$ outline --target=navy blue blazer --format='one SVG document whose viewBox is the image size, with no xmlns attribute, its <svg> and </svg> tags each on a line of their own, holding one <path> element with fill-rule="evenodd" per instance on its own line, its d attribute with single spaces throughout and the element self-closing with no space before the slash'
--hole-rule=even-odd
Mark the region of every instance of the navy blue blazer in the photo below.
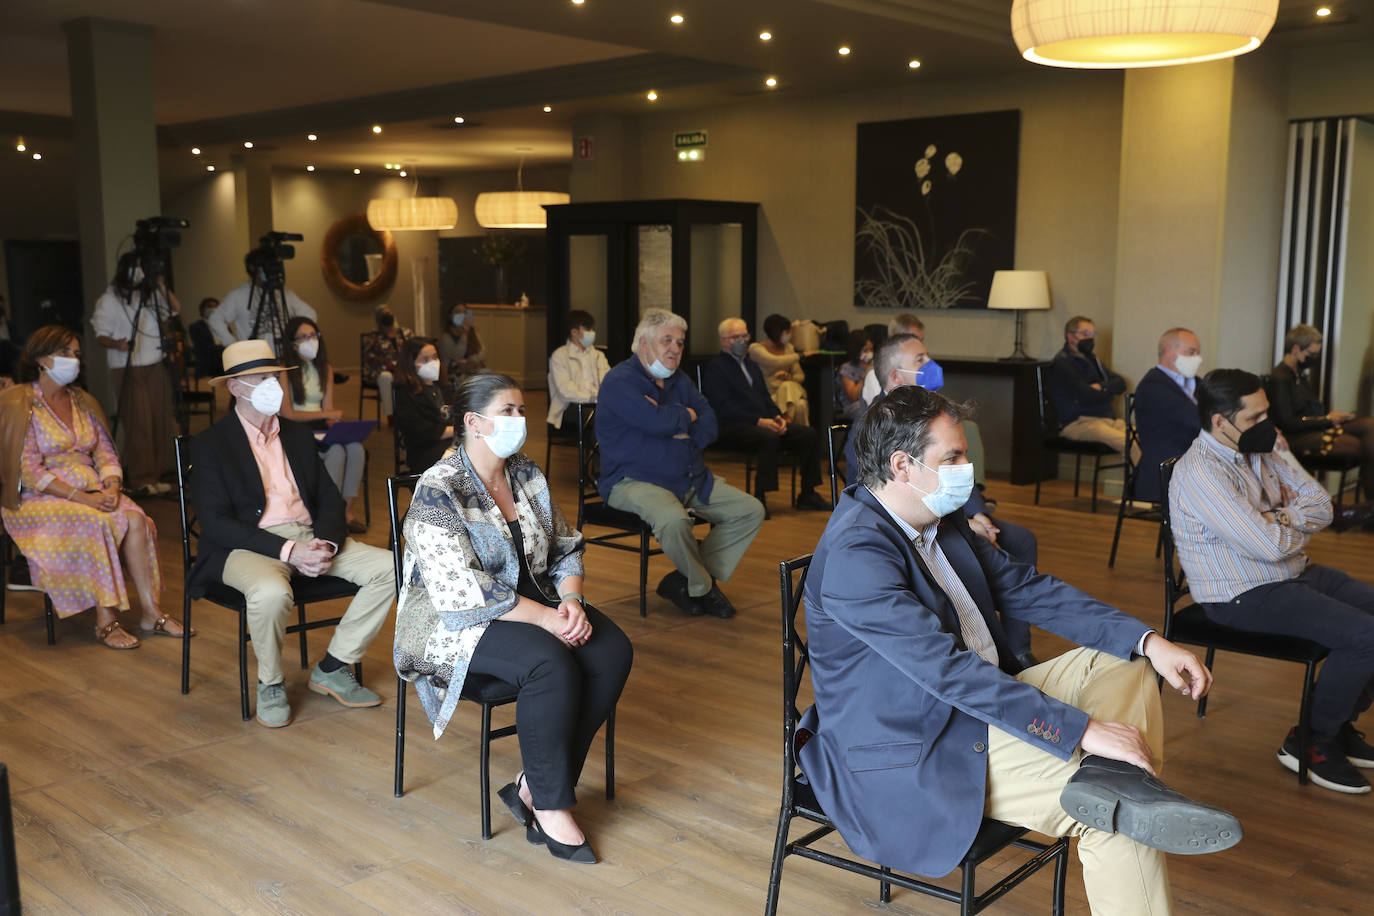
<svg viewBox="0 0 1374 916">
<path fill-rule="evenodd" d="M 1139 437 L 1141 453 L 1134 485 L 1133 498 L 1161 503 L 1159 467 L 1166 460 L 1180 456 L 1186 452 L 1201 430 L 1196 402 L 1172 379 L 1156 366 L 1146 373 L 1137 386 L 1134 401 L 1135 426 Z"/>
<path fill-rule="evenodd" d="M 997 646 L 1003 669 L 988 664 L 963 645 L 956 610 L 929 576 L 913 546 L 870 491 L 857 484 L 846 489 L 816 549 L 806 581 L 804 599 L 815 703 L 799 724 L 813 735 L 799 750 L 800 765 L 821 804 L 855 854 L 886 865 L 936 877 L 950 872 L 963 859 L 980 826 L 985 804 L 988 728 L 991 724 L 1059 758 L 1070 760 L 1090 719 L 1087 714 L 1013 678 L 1015 663 L 997 612 L 1046 628 L 1079 644 L 1127 659 L 1148 628 L 1137 620 L 1034 568 L 1015 561 L 970 532 L 959 512 L 942 518 L 936 540 L 981 612 Z"/>
<path fill-rule="evenodd" d="M 756 425 L 759 419 L 776 417 L 781 413 L 769 394 L 760 369 L 752 360 L 745 359 L 742 364 L 750 376 L 747 382 L 740 368 L 740 362 L 729 354 L 721 351 L 703 367 L 702 378 L 703 394 L 714 410 L 720 427 L 738 424 Z"/>
</svg>

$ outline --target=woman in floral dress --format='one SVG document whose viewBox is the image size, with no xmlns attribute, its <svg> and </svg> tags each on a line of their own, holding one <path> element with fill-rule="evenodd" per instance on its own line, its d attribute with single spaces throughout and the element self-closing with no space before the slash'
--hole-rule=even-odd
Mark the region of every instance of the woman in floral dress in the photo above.
<svg viewBox="0 0 1374 916">
<path fill-rule="evenodd" d="M 58 615 L 65 618 L 95 606 L 97 639 L 112 649 L 136 649 L 140 639 L 122 628 L 116 613 L 131 607 L 122 560 L 137 592 L 142 610 L 140 630 L 146 635 L 183 636 L 182 624 L 159 611 L 161 584 L 154 525 L 139 506 L 121 492 L 122 470 L 99 405 L 87 392 L 72 385 L 80 371 L 81 343 L 69 329 L 50 325 L 31 334 L 21 358 L 18 384 L 0 395 L 0 513 L 7 531 L 29 562 L 34 584 L 49 596 Z"/>
</svg>

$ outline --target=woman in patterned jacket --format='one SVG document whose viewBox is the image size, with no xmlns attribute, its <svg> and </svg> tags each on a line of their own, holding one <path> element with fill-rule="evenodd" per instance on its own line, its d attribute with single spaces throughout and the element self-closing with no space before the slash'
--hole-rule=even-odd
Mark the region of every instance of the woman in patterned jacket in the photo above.
<svg viewBox="0 0 1374 916">
<path fill-rule="evenodd" d="M 406 541 L 396 626 L 395 661 L 399 674 L 414 684 L 438 738 L 449 721 L 464 686 L 473 689 L 479 679 L 497 679 L 518 686 L 517 731 L 525 771 L 498 793 L 534 843 L 544 843 L 555 858 L 594 864 L 595 856 L 572 816 L 576 785 L 593 737 L 615 708 L 631 666 L 633 648 L 619 627 L 582 598 L 584 542 L 552 500 L 544 473 L 519 450 L 525 439 L 525 404 L 517 382 L 506 376 L 484 371 L 463 379 L 453 413 L 462 438 L 460 448 L 422 474 L 403 527 Z"/>
</svg>

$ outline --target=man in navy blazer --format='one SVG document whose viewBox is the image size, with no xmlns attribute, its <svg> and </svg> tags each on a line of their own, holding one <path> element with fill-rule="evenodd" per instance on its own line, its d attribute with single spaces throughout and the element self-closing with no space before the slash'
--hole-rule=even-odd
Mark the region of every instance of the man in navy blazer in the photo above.
<svg viewBox="0 0 1374 916">
<path fill-rule="evenodd" d="M 814 491 L 821 481 L 816 431 L 809 427 L 789 424 L 783 417 L 769 393 L 760 368 L 746 357 L 749 340 L 747 325 L 740 318 L 727 318 L 717 327 L 722 350 L 702 368 L 702 392 L 716 413 L 720 443 L 755 452 L 755 498 L 764 503 L 766 493 L 778 489 L 778 457 L 780 449 L 795 453 L 800 466 L 801 482 L 796 504 L 797 509 L 828 511 L 832 506 Z"/>
<path fill-rule="evenodd" d="M 1173 328 L 1163 333 L 1158 345 L 1158 365 L 1147 372 L 1138 384 L 1134 396 L 1134 420 L 1140 443 L 1140 453 L 1132 495 L 1134 499 L 1161 502 L 1159 467 L 1165 460 L 1183 455 L 1201 431 L 1196 402 L 1196 376 L 1202 362 L 1199 337 L 1186 328 Z"/>
<path fill-rule="evenodd" d="M 1076 834 L 1089 901 L 1095 913 L 1167 912 L 1170 894 L 1162 851 L 1216 851 L 1238 843 L 1242 829 L 1233 816 L 1169 790 L 1153 775 L 1162 751 L 1161 709 L 1154 674 L 1194 699 L 1207 694 L 1211 675 L 1193 654 L 1163 639 L 1143 624 L 1054 578 L 1014 561 L 971 532 L 960 510 L 972 483 L 960 421 L 964 408 L 936 393 L 912 386 L 897 388 L 869 409 L 856 426 L 859 482 L 847 488 L 814 554 L 803 590 L 815 702 L 801 720 L 800 765 L 822 806 L 853 851 L 883 865 L 939 876 L 959 865 L 985 816 L 1054 836 Z M 1086 646 L 1017 673 L 998 610 Z"/>
</svg>

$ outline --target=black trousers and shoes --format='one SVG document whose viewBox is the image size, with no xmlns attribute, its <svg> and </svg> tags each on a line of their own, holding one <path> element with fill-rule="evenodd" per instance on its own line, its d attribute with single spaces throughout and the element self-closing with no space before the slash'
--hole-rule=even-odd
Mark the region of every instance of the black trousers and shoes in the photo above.
<svg viewBox="0 0 1374 916">
<path fill-rule="evenodd" d="M 1308 748 L 1308 778 L 1316 785 L 1345 794 L 1369 794 L 1371 790 L 1370 782 L 1356 767 L 1374 767 L 1374 750 L 1363 739 L 1363 734 L 1347 723 L 1337 737 L 1316 739 Z M 1296 725 L 1289 732 L 1276 756 L 1281 765 L 1293 772 L 1299 772 L 1299 744 Z"/>
<path fill-rule="evenodd" d="M 781 435 L 753 424 L 736 423 L 724 426 L 720 431 L 719 444 L 755 453 L 755 468 L 754 495 L 762 500 L 766 494 L 779 489 L 778 460 L 781 452 L 796 454 L 801 477 L 797 505 L 799 509 L 830 509 L 828 502 L 814 492 L 821 482 L 819 459 L 819 438 L 816 431 L 810 427 L 789 425 Z"/>
</svg>

